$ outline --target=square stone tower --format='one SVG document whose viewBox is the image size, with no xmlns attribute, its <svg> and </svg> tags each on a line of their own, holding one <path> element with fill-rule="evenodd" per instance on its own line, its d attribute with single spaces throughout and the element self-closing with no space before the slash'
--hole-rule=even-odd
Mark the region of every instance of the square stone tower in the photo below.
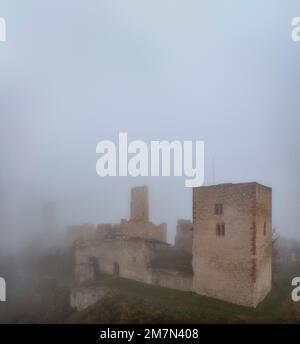
<svg viewBox="0 0 300 344">
<path fill-rule="evenodd" d="M 271 291 L 272 259 L 272 189 L 256 183 L 244 183 L 242 184 L 227 184 L 201 187 L 193 189 L 193 254 L 194 290 L 199 294 L 250 307 L 256 307 L 267 295 Z"/>
<path fill-rule="evenodd" d="M 138 186 L 140 187 L 136 187 L 131 190 L 131 220 L 134 221 L 139 221 L 148 222 L 149 220 L 149 211 L 148 192 L 148 188 L 145 186 Z"/>
</svg>

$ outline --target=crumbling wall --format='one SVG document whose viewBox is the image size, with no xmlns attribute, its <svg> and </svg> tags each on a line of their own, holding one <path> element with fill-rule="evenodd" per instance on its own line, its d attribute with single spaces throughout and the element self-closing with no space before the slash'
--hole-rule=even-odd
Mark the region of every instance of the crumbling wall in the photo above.
<svg viewBox="0 0 300 344">
<path fill-rule="evenodd" d="M 177 250 L 184 251 L 190 253 L 192 253 L 193 233 L 193 226 L 191 221 L 190 220 L 180 219 L 177 223 L 176 232 L 175 243 L 175 247 Z"/>
<path fill-rule="evenodd" d="M 107 238 L 114 238 L 119 236 L 122 235 L 121 229 L 119 224 L 98 224 L 96 228 L 95 235 L 96 239 L 99 240 Z"/>
<path fill-rule="evenodd" d="M 108 291 L 108 289 L 102 286 L 86 286 L 84 287 L 76 287 L 72 288 L 70 296 L 70 304 L 72 308 L 74 308 L 79 311 L 83 310 L 94 304 L 99 301 L 107 295 Z"/>
<path fill-rule="evenodd" d="M 147 283 L 151 283 L 151 277 L 148 268 L 151 262 L 160 252 L 168 247 L 168 245 L 159 241 L 150 240 L 146 240 L 138 238 L 133 238 L 119 237 L 117 238 L 77 242 L 75 249 L 75 279 L 76 283 L 81 284 L 89 283 L 95 281 L 95 259 L 97 267 L 100 272 L 131 279 Z"/>
<path fill-rule="evenodd" d="M 79 239 L 90 239 L 94 237 L 96 227 L 92 224 L 87 223 L 87 224 L 69 226 L 67 229 L 67 235 L 66 233 L 67 239 L 67 245 L 72 246 L 73 246 L 76 240 Z"/>
<path fill-rule="evenodd" d="M 150 283 L 163 287 L 180 290 L 185 291 L 192 291 L 193 289 L 193 275 L 191 274 L 183 274 L 182 272 L 174 270 L 166 269 L 162 269 L 152 268 L 150 271 L 151 276 Z"/>
<path fill-rule="evenodd" d="M 138 221 L 131 221 L 122 220 L 120 224 L 120 228 L 123 235 L 129 237 L 137 237 L 146 239 L 162 241 L 162 242 L 166 242 L 167 229 L 167 225 L 166 224 L 162 224 L 158 226 L 156 226 L 150 222 Z"/>
</svg>

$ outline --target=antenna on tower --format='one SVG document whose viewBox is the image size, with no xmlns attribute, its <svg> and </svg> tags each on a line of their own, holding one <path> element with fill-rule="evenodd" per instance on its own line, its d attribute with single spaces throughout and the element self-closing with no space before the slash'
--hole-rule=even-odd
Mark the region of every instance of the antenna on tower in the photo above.
<svg viewBox="0 0 300 344">
<path fill-rule="evenodd" d="M 215 160 L 213 156 L 212 161 L 212 173 L 213 181 L 213 185 L 215 185 Z"/>
</svg>

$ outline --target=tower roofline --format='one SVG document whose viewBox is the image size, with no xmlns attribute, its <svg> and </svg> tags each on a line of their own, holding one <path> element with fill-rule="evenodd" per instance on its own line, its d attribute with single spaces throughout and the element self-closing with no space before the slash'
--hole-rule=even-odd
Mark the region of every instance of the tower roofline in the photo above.
<svg viewBox="0 0 300 344">
<path fill-rule="evenodd" d="M 230 187 L 230 186 L 234 187 L 250 185 L 255 185 L 266 188 L 271 190 L 272 188 L 268 186 L 254 181 L 255 182 L 248 182 L 230 183 L 212 184 L 208 185 L 204 185 L 200 187 L 196 187 L 192 189 L 209 188 L 213 188 L 226 187 Z"/>
</svg>

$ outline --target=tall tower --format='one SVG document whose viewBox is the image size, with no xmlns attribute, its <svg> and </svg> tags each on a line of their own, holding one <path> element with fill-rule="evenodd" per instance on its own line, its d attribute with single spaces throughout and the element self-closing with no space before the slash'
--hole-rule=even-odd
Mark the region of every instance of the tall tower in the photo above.
<svg viewBox="0 0 300 344">
<path fill-rule="evenodd" d="M 195 188 L 193 190 L 193 255 L 194 289 L 197 293 L 245 306 L 255 307 L 264 299 L 271 289 L 272 245 L 272 189 L 256 183 L 245 183 L 241 184 L 227 184 Z"/>
<path fill-rule="evenodd" d="M 149 220 L 149 211 L 148 192 L 148 188 L 145 186 L 139 186 L 141 187 L 136 187 L 131 190 L 131 220 L 136 221 L 141 221 L 148 222 Z"/>
</svg>

